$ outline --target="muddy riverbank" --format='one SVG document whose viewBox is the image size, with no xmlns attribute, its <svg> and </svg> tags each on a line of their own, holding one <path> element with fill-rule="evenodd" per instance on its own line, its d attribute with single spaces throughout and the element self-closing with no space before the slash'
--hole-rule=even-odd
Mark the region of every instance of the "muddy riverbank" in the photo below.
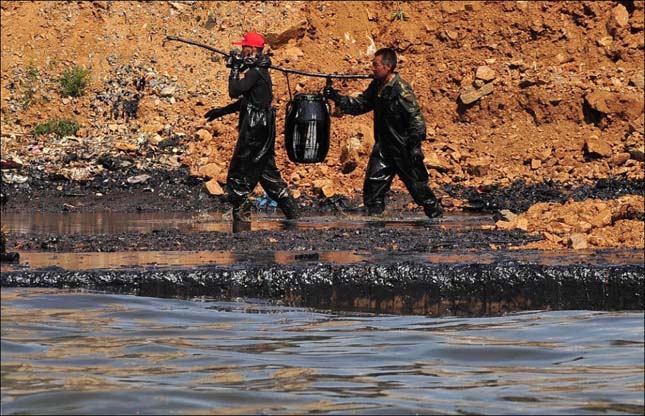
<svg viewBox="0 0 645 416">
<path fill-rule="evenodd" d="M 165 170 L 129 170 L 118 172 L 105 172 L 86 182 L 73 181 L 59 175 L 28 168 L 20 172 L 26 180 L 21 183 L 2 183 L 2 193 L 7 198 L 3 208 L 6 212 L 91 212 L 108 211 L 113 212 L 224 211 L 230 209 L 225 196 L 213 196 L 206 191 L 203 178 L 192 176 L 187 169 Z M 613 199 L 627 194 L 643 195 L 645 191 L 645 180 L 616 177 L 576 183 L 547 180 L 541 183 L 527 183 L 519 179 L 507 186 L 496 184 L 484 186 L 471 186 L 455 184 L 445 185 L 430 183 L 447 210 L 495 213 L 503 208 L 519 213 L 540 202 L 564 202 L 569 199 L 580 201 L 587 199 Z M 297 198 L 304 215 L 316 215 L 359 210 L 361 203 L 360 195 L 351 197 L 340 194 L 329 197 L 319 197 L 303 194 Z M 389 193 L 386 203 L 390 211 L 421 212 L 406 191 L 394 189 Z M 144 183 L 132 183 L 132 177 L 149 176 Z M 256 197 L 261 198 L 261 190 Z"/>
<path fill-rule="evenodd" d="M 444 218 L 428 220 L 412 202 L 407 192 L 391 191 L 385 215 L 377 217 L 362 216 L 360 201 L 340 196 L 329 198 L 298 197 L 304 216 L 298 221 L 287 221 L 258 194 L 251 229 L 233 234 L 225 198 L 208 195 L 203 189 L 203 182 L 182 171 L 152 174 L 145 185 L 127 183 L 126 173 L 82 184 L 48 177 L 2 187 L 8 198 L 3 208 L 3 224 L 7 238 L 7 250 L 21 252 L 20 264 L 2 267 L 2 287 L 21 286 L 77 288 L 163 297 L 205 296 L 220 299 L 251 297 L 292 305 L 384 313 L 447 314 L 481 315 L 531 309 L 643 310 L 644 268 L 642 250 L 626 249 L 618 258 L 606 250 L 569 250 L 560 252 L 564 257 L 553 259 L 553 252 L 524 249 L 544 240 L 545 235 L 516 228 L 506 230 L 497 226 L 504 210 L 521 212 L 534 203 L 616 199 L 624 195 L 643 194 L 643 181 L 608 179 L 577 186 L 548 182 L 537 186 L 517 182 L 508 187 L 471 188 L 454 186 L 442 188 L 442 201 L 463 201 L 460 207 L 447 203 Z M 167 253 L 160 258 L 180 257 L 175 263 L 152 259 L 155 253 Z M 109 254 L 117 257 L 109 261 L 88 258 Z M 196 256 L 201 259 L 195 264 L 186 264 L 196 253 L 212 253 Z"/>
<path fill-rule="evenodd" d="M 243 250 L 254 249 L 262 241 L 273 249 L 290 250 L 301 249 L 359 250 L 374 247 L 385 250 L 424 251 L 445 248 L 517 247 L 545 238 L 538 233 L 527 233 L 522 229 L 507 230 L 496 227 L 494 221 L 504 218 L 502 212 L 521 213 L 538 202 L 563 203 L 567 201 L 610 200 L 626 195 L 644 195 L 645 181 L 622 178 L 609 178 L 576 185 L 548 181 L 541 184 L 527 184 L 519 180 L 507 187 L 493 185 L 485 187 L 451 186 L 435 187 L 448 216 L 468 214 L 487 215 L 492 219 L 488 227 L 453 231 L 443 229 L 441 221 L 428 221 L 426 226 L 416 230 L 376 229 L 367 226 L 359 232 L 338 226 L 333 230 L 302 230 L 297 227 L 298 222 L 287 222 L 272 230 L 257 230 L 231 238 L 229 234 L 207 233 L 184 233 L 167 228 L 141 233 L 113 233 L 92 235 L 80 232 L 73 236 L 59 235 L 55 232 L 18 235 L 8 230 L 7 250 L 70 251 L 182 250 L 221 249 L 228 247 Z M 185 168 L 171 171 L 113 172 L 86 182 L 73 181 L 34 170 L 27 173 L 28 180 L 19 184 L 1 184 L 6 199 L 3 214 L 33 213 L 183 213 L 192 215 L 194 221 L 228 221 L 230 206 L 225 197 L 209 195 L 202 179 L 192 176 Z M 312 217 L 328 216 L 330 220 L 363 215 L 360 199 L 337 195 L 327 198 L 302 195 L 297 199 L 305 222 Z M 406 191 L 393 190 L 389 193 L 384 217 L 365 217 L 367 223 L 412 216 L 425 217 Z M 256 220 L 265 215 L 273 215 L 276 220 L 282 218 L 268 199 L 259 194 L 253 196 Z M 128 178 L 144 174 L 150 176 L 145 183 L 129 183 Z M 642 221 L 642 208 L 629 218 Z"/>
</svg>

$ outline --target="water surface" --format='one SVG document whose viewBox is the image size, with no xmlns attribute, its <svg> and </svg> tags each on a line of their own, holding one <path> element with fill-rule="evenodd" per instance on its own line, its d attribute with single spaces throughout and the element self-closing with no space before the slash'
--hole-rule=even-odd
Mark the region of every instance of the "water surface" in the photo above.
<svg viewBox="0 0 645 416">
<path fill-rule="evenodd" d="M 135 232 L 148 233 L 156 229 L 173 228 L 185 232 L 232 232 L 231 220 L 226 213 L 217 212 L 187 213 L 162 212 L 148 213 L 116 213 L 112 212 L 82 213 L 40 213 L 27 212 L 25 213 L 2 213 L 2 224 L 8 232 L 19 234 L 33 233 L 40 234 L 50 233 L 63 234 L 112 234 L 124 232 Z M 323 230 L 338 228 L 360 229 L 370 227 L 395 228 L 422 228 L 428 226 L 429 220 L 424 215 L 407 214 L 403 216 L 391 216 L 378 219 L 355 214 L 320 217 L 304 217 L 296 221 L 285 221 L 283 216 L 274 212 L 254 213 L 251 231 L 288 229 L 295 230 L 306 230 L 310 229 Z M 459 213 L 451 213 L 442 218 L 432 220 L 432 224 L 438 224 L 447 229 L 464 229 L 490 226 L 495 223 L 490 215 Z"/>
<path fill-rule="evenodd" d="M 540 311 L 485 318 L 432 318 L 421 316 L 382 316 L 363 314 L 340 314 L 301 308 L 282 307 L 251 299 L 223 302 L 151 298 L 72 291 L 2 288 L 1 387 L 2 414 L 61 414 L 150 413 L 285 414 L 328 413 L 387 414 L 444 413 L 549 414 L 643 414 L 644 408 L 643 312 L 617 313 L 579 311 L 547 312 Z"/>
</svg>

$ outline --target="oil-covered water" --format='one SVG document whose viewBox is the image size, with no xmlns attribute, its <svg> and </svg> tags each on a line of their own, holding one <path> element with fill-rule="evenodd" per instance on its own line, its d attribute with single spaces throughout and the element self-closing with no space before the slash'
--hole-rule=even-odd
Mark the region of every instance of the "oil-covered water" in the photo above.
<svg viewBox="0 0 645 416">
<path fill-rule="evenodd" d="M 29 213 L 2 213 L 2 224 L 8 232 L 19 234 L 31 233 L 40 234 L 53 233 L 66 235 L 79 233 L 88 234 L 106 234 L 124 232 L 150 232 L 156 229 L 175 228 L 185 232 L 213 231 L 220 232 L 231 232 L 231 220 L 223 213 L 214 212 L 197 214 L 191 213 L 158 212 L 152 213 L 114 213 L 110 212 L 86 213 Z M 372 219 L 357 215 L 317 217 L 305 217 L 295 222 L 285 222 L 280 214 L 273 212 L 263 212 L 255 215 L 251 227 L 251 231 L 288 229 L 297 230 L 342 228 L 393 227 L 398 228 L 427 227 L 427 218 L 421 215 Z M 433 221 L 446 228 L 462 229 L 494 224 L 491 215 L 452 214 L 442 219 Z"/>
<path fill-rule="evenodd" d="M 205 299 L 179 300 L 42 289 L 2 288 L 1 387 L 2 414 L 210 413 L 223 414 L 346 413 L 369 414 L 459 413 L 538 414 L 643 414 L 644 385 L 643 312 L 535 311 L 496 317 L 474 318 L 340 314 L 309 309 L 272 306 L 257 299 L 215 303 Z"/>
</svg>

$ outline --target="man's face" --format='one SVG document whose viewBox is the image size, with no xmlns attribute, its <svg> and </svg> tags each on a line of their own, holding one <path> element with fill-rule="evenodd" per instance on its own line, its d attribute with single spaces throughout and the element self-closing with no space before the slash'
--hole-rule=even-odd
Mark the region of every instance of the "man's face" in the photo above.
<svg viewBox="0 0 645 416">
<path fill-rule="evenodd" d="M 253 47 L 247 46 L 243 46 L 242 51 L 242 56 L 245 57 L 255 55 L 255 48 Z"/>
<path fill-rule="evenodd" d="M 372 63 L 372 67 L 373 75 L 375 79 L 382 79 L 386 77 L 390 73 L 391 65 L 384 65 L 382 60 L 382 56 L 378 55 L 373 59 Z"/>
</svg>

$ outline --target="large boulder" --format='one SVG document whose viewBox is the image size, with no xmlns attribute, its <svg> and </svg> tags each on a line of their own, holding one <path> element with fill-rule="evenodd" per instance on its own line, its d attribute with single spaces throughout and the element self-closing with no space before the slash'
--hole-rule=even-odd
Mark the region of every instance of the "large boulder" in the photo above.
<svg viewBox="0 0 645 416">
<path fill-rule="evenodd" d="M 633 94 L 615 93 L 603 90 L 596 90 L 586 95 L 585 100 L 586 104 L 595 111 L 608 115 L 615 115 L 626 120 L 631 120 L 637 118 L 643 113 L 644 103 L 642 96 Z"/>
</svg>

